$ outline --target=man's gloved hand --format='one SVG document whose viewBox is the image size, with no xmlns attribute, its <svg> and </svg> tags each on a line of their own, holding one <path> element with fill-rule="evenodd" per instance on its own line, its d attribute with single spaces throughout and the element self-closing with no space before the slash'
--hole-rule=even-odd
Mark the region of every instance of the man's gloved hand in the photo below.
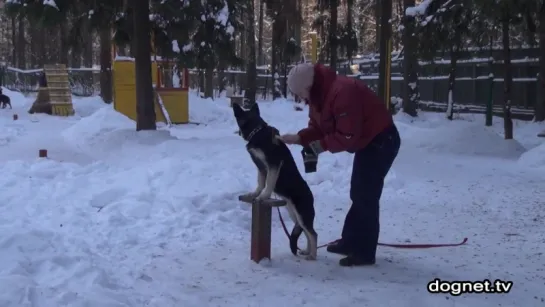
<svg viewBox="0 0 545 307">
<path fill-rule="evenodd" d="M 311 173 L 316 172 L 317 168 L 318 156 L 310 147 L 304 147 L 301 151 L 302 156 L 304 164 L 305 172 L 306 173 Z"/>
<path fill-rule="evenodd" d="M 286 144 L 295 144 L 300 145 L 301 141 L 299 135 L 295 134 L 283 134 L 285 135 L 277 136 L 277 138 Z"/>
<path fill-rule="evenodd" d="M 309 144 L 310 149 L 317 155 L 318 155 L 325 151 L 324 150 L 319 140 L 311 142 Z"/>
</svg>

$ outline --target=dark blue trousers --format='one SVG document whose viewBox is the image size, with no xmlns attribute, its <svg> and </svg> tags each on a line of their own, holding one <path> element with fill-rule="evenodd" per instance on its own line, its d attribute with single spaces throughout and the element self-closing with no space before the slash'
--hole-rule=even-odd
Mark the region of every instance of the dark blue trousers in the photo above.
<svg viewBox="0 0 545 307">
<path fill-rule="evenodd" d="M 400 146 L 400 137 L 396 126 L 392 125 L 373 139 L 369 145 L 355 153 L 354 157 L 350 191 L 350 196 L 352 203 L 346 217 L 342 233 L 342 239 L 354 254 L 361 257 L 369 259 L 375 259 L 376 252 L 380 228 L 379 219 L 379 204 L 384 184 L 384 180 L 391 167 L 393 162 L 397 156 Z"/>
</svg>

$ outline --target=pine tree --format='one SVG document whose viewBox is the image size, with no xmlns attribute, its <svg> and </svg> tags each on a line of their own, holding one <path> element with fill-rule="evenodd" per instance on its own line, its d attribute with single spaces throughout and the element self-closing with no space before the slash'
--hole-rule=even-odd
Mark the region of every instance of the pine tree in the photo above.
<svg viewBox="0 0 545 307">
<path fill-rule="evenodd" d="M 439 51 L 448 51 L 450 62 L 447 97 L 447 110 L 446 115 L 449 120 L 453 120 L 454 110 L 454 91 L 457 67 L 457 62 L 460 56 L 462 49 L 466 47 L 466 43 L 470 38 L 472 33 L 471 28 L 475 20 L 481 17 L 476 13 L 472 0 L 437 0 L 431 2 L 423 14 L 416 14 L 417 21 L 415 31 L 418 41 L 418 45 L 419 55 L 428 60 L 433 60 Z"/>
<path fill-rule="evenodd" d="M 498 0 L 493 2 L 488 0 L 478 0 L 474 2 L 478 11 L 491 21 L 491 26 L 501 28 L 503 60 L 504 84 L 504 102 L 503 107 L 504 129 L 504 135 L 505 139 L 513 139 L 513 123 L 511 111 L 512 100 L 513 74 L 513 68 L 511 62 L 511 40 L 510 31 L 512 26 L 523 24 L 525 20 L 528 24 L 530 13 L 537 11 L 536 1 L 532 0 Z M 525 30 L 528 31 L 527 27 Z"/>
<path fill-rule="evenodd" d="M 241 25 L 236 20 L 238 9 L 235 0 L 208 0 L 204 1 L 174 0 L 152 0 L 152 6 L 155 13 L 154 26 L 155 42 L 158 54 L 168 58 L 176 58 L 181 67 L 194 67 L 205 70 L 206 81 L 205 92 L 206 97 L 213 97 L 212 81 L 215 66 L 220 62 L 226 63 L 230 65 L 242 65 L 241 61 L 235 54 L 234 38 L 235 30 Z"/>
</svg>

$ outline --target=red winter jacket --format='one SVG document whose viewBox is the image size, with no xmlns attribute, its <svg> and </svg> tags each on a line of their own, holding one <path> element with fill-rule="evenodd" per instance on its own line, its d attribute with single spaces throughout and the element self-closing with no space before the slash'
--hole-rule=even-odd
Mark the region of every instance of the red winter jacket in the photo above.
<svg viewBox="0 0 545 307">
<path fill-rule="evenodd" d="M 298 132 L 303 146 L 307 146 L 310 142 L 319 140 L 323 149 L 334 153 L 343 151 L 354 152 L 365 147 L 380 133 L 393 124 L 393 119 L 386 106 L 376 94 L 361 81 L 344 76 L 337 75 L 335 72 L 320 64 L 316 64 L 314 68 L 314 81 L 310 91 L 309 108 L 309 122 L 308 127 Z"/>
</svg>

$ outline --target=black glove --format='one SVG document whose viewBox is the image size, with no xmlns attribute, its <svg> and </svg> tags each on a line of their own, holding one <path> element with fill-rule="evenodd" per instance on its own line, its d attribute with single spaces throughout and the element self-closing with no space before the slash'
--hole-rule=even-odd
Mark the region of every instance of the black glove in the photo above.
<svg viewBox="0 0 545 307">
<path fill-rule="evenodd" d="M 304 147 L 301 151 L 304 163 L 305 173 L 311 173 L 316 172 L 317 168 L 318 156 L 311 147 Z"/>
<path fill-rule="evenodd" d="M 311 149 L 315 155 L 318 155 L 325 151 L 321 145 L 320 139 L 315 141 L 309 143 L 310 150 Z"/>
</svg>

